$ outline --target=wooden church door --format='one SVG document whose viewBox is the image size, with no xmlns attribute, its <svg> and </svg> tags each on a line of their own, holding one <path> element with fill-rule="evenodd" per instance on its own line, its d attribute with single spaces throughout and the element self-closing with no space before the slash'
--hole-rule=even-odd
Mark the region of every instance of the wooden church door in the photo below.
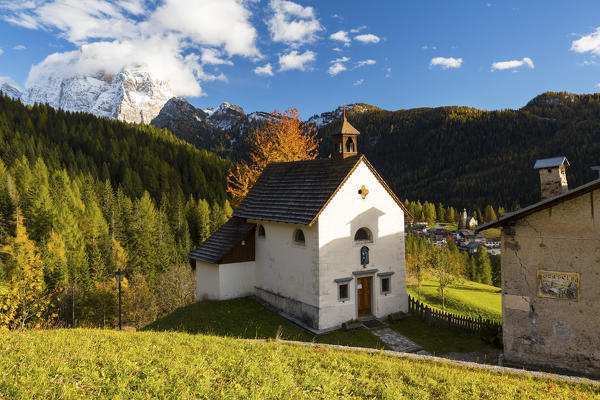
<svg viewBox="0 0 600 400">
<path fill-rule="evenodd" d="M 358 311 L 358 317 L 362 317 L 371 315 L 371 295 L 372 277 L 363 277 L 357 279 L 357 289 Z"/>
</svg>

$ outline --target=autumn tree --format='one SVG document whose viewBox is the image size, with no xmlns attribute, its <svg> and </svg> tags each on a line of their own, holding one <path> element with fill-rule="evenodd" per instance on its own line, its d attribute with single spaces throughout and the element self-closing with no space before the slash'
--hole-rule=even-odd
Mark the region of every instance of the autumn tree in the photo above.
<svg viewBox="0 0 600 400">
<path fill-rule="evenodd" d="M 441 296 L 442 304 L 442 311 L 445 311 L 445 296 L 447 288 L 457 282 L 460 278 L 460 271 L 461 267 L 459 258 L 448 251 L 434 248 L 433 251 L 428 252 L 427 259 L 427 264 L 428 268 L 436 279 L 438 284 L 438 290 Z"/>
<path fill-rule="evenodd" d="M 0 251 L 6 260 L 5 265 L 8 277 L 7 285 L 0 289 L 0 328 L 18 328 L 22 329 L 28 326 L 40 326 L 45 322 L 46 314 L 50 307 L 50 297 L 47 293 L 44 278 L 43 263 L 38 249 L 34 242 L 29 238 L 17 207 L 16 220 L 16 235 L 7 239 L 6 244 L 0 247 Z"/>
<path fill-rule="evenodd" d="M 156 300 L 159 315 L 163 315 L 171 312 L 178 308 L 192 303 L 195 299 L 195 277 L 189 265 L 181 265 L 175 266 L 160 275 L 158 279 L 158 283 L 155 290 Z"/>
<path fill-rule="evenodd" d="M 309 126 L 300 120 L 297 109 L 291 108 L 286 110 L 283 114 L 276 110 L 272 112 L 270 120 L 263 126 L 251 132 L 249 161 L 243 161 L 232 170 L 230 170 L 227 179 L 227 191 L 232 195 L 232 202 L 234 206 L 238 206 L 258 178 L 267 164 L 274 162 L 287 162 L 311 159 L 315 159 L 318 155 L 318 148 L 319 140 L 313 126 Z"/>
</svg>

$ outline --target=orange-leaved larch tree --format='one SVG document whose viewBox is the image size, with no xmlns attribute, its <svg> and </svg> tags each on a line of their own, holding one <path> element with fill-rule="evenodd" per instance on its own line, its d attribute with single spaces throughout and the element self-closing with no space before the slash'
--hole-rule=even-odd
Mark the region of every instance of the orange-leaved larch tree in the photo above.
<svg viewBox="0 0 600 400">
<path fill-rule="evenodd" d="M 319 140 L 316 131 L 313 126 L 309 126 L 300 120 L 297 109 L 291 108 L 286 110 L 283 114 L 276 110 L 270 114 L 271 118 L 265 125 L 251 132 L 249 161 L 243 161 L 232 170 L 230 170 L 227 179 L 227 191 L 232 195 L 232 205 L 238 206 L 258 178 L 267 164 L 274 162 L 285 162 L 314 159 L 318 157 L 318 148 Z"/>
</svg>

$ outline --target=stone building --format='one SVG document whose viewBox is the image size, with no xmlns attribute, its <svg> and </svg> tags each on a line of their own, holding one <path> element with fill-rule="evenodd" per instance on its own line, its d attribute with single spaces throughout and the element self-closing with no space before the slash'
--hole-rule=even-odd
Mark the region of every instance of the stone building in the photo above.
<svg viewBox="0 0 600 400">
<path fill-rule="evenodd" d="M 541 192 L 541 201 L 515 212 L 504 214 L 496 221 L 480 226 L 478 231 L 502 226 L 502 302 L 504 355 L 506 363 L 569 371 L 595 376 L 600 376 L 600 344 L 598 307 L 600 303 L 600 222 L 598 213 L 600 209 L 600 179 L 568 191 L 565 171 L 568 161 L 564 157 L 536 161 L 535 168 L 540 172 Z"/>
<path fill-rule="evenodd" d="M 188 256 L 195 262 L 198 299 L 227 299 L 253 295 L 281 311 L 287 317 L 317 333 L 337 328 L 346 321 L 361 318 L 383 317 L 400 311 L 407 312 L 404 229 L 405 208 L 365 157 L 357 153 L 357 131 L 344 117 L 342 128 L 334 137 L 334 153 L 332 158 L 269 164 L 228 222 Z"/>
</svg>

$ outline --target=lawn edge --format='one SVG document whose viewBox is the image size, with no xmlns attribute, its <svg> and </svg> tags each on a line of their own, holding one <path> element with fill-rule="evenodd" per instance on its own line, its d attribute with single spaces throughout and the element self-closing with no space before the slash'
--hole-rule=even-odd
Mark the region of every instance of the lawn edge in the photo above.
<svg viewBox="0 0 600 400">
<path fill-rule="evenodd" d="M 445 363 L 464 367 L 488 370 L 494 372 L 521 375 L 527 375 L 536 378 L 551 379 L 575 383 L 582 383 L 600 386 L 600 380 L 596 380 L 592 378 L 559 374 L 557 373 L 529 370 L 520 368 L 500 366 L 465 361 L 455 360 L 434 356 L 403 352 L 398 352 L 391 350 L 381 350 L 370 348 L 357 347 L 329 344 L 297 341 L 285 340 L 261 339 L 241 339 L 246 341 L 258 342 L 319 347 L 324 347 L 338 350 L 349 351 L 355 351 L 367 353 L 385 354 L 390 356 L 407 358 Z"/>
</svg>

